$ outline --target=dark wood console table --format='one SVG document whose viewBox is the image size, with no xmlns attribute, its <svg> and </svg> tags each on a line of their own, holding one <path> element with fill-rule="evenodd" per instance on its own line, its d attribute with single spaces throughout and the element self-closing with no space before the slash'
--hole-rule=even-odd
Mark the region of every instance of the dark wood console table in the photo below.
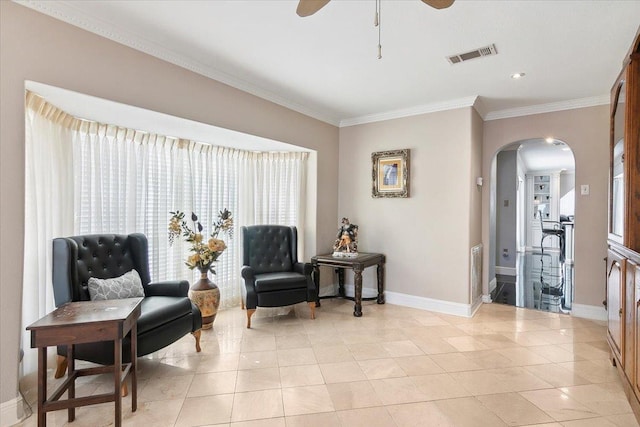
<svg viewBox="0 0 640 427">
<path fill-rule="evenodd" d="M 362 300 L 376 300 L 378 304 L 384 304 L 384 269 L 386 260 L 384 254 L 374 253 L 360 253 L 355 257 L 335 257 L 330 254 L 326 255 L 318 255 L 311 258 L 311 262 L 314 270 L 314 281 L 317 289 L 319 292 L 320 276 L 320 267 L 325 266 L 332 267 L 336 269 L 338 275 L 339 291 L 338 295 L 322 297 L 327 298 L 341 297 L 353 300 L 355 301 L 354 312 L 355 317 L 362 317 Z M 377 265 L 377 277 L 378 293 L 377 297 L 369 298 L 362 298 L 362 273 L 365 268 Z M 345 296 L 344 283 L 344 269 L 351 268 L 354 272 L 354 298 Z M 320 307 L 320 297 L 318 296 L 315 306 Z"/>
<path fill-rule="evenodd" d="M 132 411 L 137 410 L 137 380 L 136 375 L 137 329 L 136 322 L 140 315 L 142 297 L 117 300 L 69 302 L 26 328 L 31 331 L 31 348 L 38 348 L 38 427 L 46 427 L 46 412 L 64 409 L 68 409 L 68 422 L 75 420 L 75 408 L 83 406 L 107 402 L 115 402 L 115 426 L 120 427 L 122 407 L 121 387 L 128 374 L 131 378 L 131 389 Z M 114 341 L 114 365 L 76 370 L 74 360 L 74 345 L 100 341 Z M 67 345 L 68 377 L 47 400 L 47 346 Z M 75 380 L 79 377 L 113 372 L 114 376 L 114 391 L 111 393 L 75 398 Z M 122 367 L 122 340 L 130 332 L 131 362 Z M 59 400 L 66 390 L 69 397 L 65 400 Z"/>
</svg>

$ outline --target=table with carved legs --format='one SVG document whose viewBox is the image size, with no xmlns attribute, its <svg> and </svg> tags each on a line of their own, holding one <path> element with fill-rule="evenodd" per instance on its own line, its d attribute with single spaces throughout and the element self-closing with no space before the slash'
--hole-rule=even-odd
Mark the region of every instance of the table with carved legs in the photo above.
<svg viewBox="0 0 640 427">
<path fill-rule="evenodd" d="M 360 253 L 354 257 L 335 257 L 330 254 L 326 255 L 318 255 L 311 258 L 311 262 L 314 270 L 314 280 L 317 290 L 319 290 L 320 280 L 320 267 L 326 266 L 334 268 L 337 274 L 339 287 L 337 295 L 318 297 L 316 301 L 316 307 L 321 307 L 320 299 L 340 297 L 349 299 L 355 301 L 354 312 L 355 317 L 362 317 L 362 300 L 376 300 L 378 304 L 385 304 L 384 291 L 384 283 L 385 255 L 377 253 Z M 362 273 L 366 267 L 377 266 L 377 280 L 378 296 L 370 298 L 362 298 Z M 352 269 L 354 273 L 354 297 L 350 297 L 346 296 L 344 286 L 344 269 Z"/>
</svg>

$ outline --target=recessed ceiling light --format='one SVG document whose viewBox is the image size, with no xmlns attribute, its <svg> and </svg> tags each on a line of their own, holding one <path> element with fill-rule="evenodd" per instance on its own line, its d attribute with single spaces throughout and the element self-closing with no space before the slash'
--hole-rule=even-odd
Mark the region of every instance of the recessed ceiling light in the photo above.
<svg viewBox="0 0 640 427">
<path fill-rule="evenodd" d="M 514 73 L 516 74 L 512 74 L 511 77 L 513 79 L 519 79 L 525 76 L 525 73 Z"/>
<path fill-rule="evenodd" d="M 545 137 L 545 141 L 550 144 L 554 142 L 554 138 L 550 137 L 547 137 L 546 139 Z"/>
</svg>

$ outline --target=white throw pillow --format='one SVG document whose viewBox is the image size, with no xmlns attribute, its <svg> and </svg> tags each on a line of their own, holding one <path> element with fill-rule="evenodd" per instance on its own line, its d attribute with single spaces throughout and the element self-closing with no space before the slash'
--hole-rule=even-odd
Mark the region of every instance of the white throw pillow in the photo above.
<svg viewBox="0 0 640 427">
<path fill-rule="evenodd" d="M 89 294 L 91 300 L 105 300 L 120 299 L 138 297 L 144 297 L 144 291 L 140 276 L 136 270 L 132 270 L 119 277 L 108 279 L 89 278 L 88 285 Z"/>
</svg>

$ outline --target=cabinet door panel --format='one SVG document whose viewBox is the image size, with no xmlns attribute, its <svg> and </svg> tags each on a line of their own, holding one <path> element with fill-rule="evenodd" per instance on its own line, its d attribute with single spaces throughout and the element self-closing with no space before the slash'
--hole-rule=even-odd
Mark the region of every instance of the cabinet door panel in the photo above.
<svg viewBox="0 0 640 427">
<path fill-rule="evenodd" d="M 624 352 L 620 350 L 624 348 L 624 332 L 623 311 L 625 295 L 624 288 L 624 273 L 625 259 L 618 254 L 612 251 L 608 251 L 607 280 L 607 301 L 608 323 L 608 336 L 612 349 L 620 363 L 624 366 Z"/>
<path fill-rule="evenodd" d="M 634 308 L 635 314 L 635 343 L 634 341 L 635 353 L 634 357 L 635 363 L 635 373 L 632 381 L 635 394 L 640 397 L 640 349 L 638 349 L 638 345 L 640 342 L 640 269 L 636 264 L 634 273 L 635 291 Z"/>
<path fill-rule="evenodd" d="M 635 274 L 638 266 L 628 258 L 626 262 L 624 278 L 625 301 L 624 308 L 624 359 L 625 360 L 624 369 L 628 379 L 633 383 L 635 376 L 635 318 L 636 314 L 635 291 Z"/>
</svg>

